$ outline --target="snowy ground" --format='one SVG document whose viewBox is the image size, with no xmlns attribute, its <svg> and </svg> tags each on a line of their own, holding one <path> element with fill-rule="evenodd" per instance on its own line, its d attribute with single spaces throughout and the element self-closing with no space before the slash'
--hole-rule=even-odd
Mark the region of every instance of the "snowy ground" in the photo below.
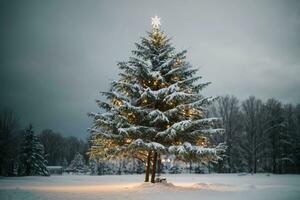
<svg viewBox="0 0 300 200">
<path fill-rule="evenodd" d="M 187 200 L 192 199 L 203 199 L 208 200 L 212 199 L 233 200 L 239 199 L 250 200 L 270 199 L 275 200 L 279 199 L 286 200 L 300 200 L 300 175 L 272 175 L 261 174 L 240 176 L 236 174 L 214 174 L 204 175 L 188 174 L 170 175 L 166 175 L 168 182 L 174 183 L 170 185 L 143 183 L 143 175 L 102 176 L 62 176 L 40 177 L 18 177 L 8 178 L 0 177 L 0 200 L 35 200 L 39 199 L 48 200 L 61 200 L 65 199 L 74 200 L 111 200 L 124 199 L 128 200 L 133 199 L 139 200 L 140 199 L 174 200 L 181 199 Z"/>
</svg>

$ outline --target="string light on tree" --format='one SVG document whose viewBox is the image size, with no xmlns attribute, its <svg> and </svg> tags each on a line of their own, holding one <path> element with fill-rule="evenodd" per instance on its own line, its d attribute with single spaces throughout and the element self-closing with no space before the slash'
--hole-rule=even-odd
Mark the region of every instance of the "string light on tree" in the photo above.
<svg viewBox="0 0 300 200">
<path fill-rule="evenodd" d="M 166 87 L 166 85 L 163 81 L 160 85 L 161 89 L 162 88 Z"/>
<path fill-rule="evenodd" d="M 181 79 L 177 76 L 175 76 L 170 79 L 173 81 L 177 81 Z"/>
<path fill-rule="evenodd" d="M 115 98 L 112 100 L 112 101 L 114 105 L 118 106 L 122 106 L 123 104 L 123 102 L 122 101 Z"/>
<path fill-rule="evenodd" d="M 176 67 L 182 64 L 182 62 L 180 58 L 176 58 L 176 60 L 174 64 L 174 67 Z"/>
<path fill-rule="evenodd" d="M 129 138 L 127 138 L 125 142 L 128 144 L 132 143 L 133 139 Z"/>
</svg>

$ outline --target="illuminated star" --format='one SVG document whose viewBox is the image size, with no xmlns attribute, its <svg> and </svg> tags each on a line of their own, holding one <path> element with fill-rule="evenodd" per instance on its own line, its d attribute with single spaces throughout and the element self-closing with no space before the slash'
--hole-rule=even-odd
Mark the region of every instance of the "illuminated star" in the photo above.
<svg viewBox="0 0 300 200">
<path fill-rule="evenodd" d="M 151 22 L 153 29 L 159 29 L 160 25 L 161 25 L 160 20 L 161 19 L 157 16 L 154 17 L 150 19 L 152 19 L 152 24 Z"/>
</svg>

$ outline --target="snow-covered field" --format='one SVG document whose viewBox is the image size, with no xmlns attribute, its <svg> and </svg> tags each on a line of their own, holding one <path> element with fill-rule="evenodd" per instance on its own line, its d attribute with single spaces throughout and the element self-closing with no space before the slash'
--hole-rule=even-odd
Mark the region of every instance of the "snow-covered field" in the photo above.
<svg viewBox="0 0 300 200">
<path fill-rule="evenodd" d="M 36 177 L 14 177 L 8 178 L 4 177 L 0 177 L 0 200 L 35 200 L 39 199 L 52 200 L 61 200 L 65 199 L 74 200 L 111 200 L 124 199 L 128 200 L 133 199 L 152 199 L 163 200 L 168 199 L 173 200 L 182 199 L 186 200 L 193 199 L 203 199 L 208 200 L 212 199 L 233 200 L 239 199 L 248 200 L 269 199 L 275 200 L 279 199 L 286 200 L 300 200 L 300 175 L 272 175 L 261 174 L 240 176 L 237 174 L 207 174 L 209 175 L 185 174 L 173 175 L 167 174 L 168 181 L 174 184 L 159 184 L 143 183 L 143 175 L 100 176 L 66 176 Z"/>
</svg>

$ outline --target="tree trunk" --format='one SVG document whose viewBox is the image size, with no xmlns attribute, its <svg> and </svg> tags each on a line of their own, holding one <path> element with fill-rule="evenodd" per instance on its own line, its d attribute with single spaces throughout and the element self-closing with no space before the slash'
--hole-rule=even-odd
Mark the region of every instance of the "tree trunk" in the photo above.
<svg viewBox="0 0 300 200">
<path fill-rule="evenodd" d="M 121 175 L 122 166 L 122 162 L 120 160 L 119 163 L 119 167 L 118 174 Z"/>
<path fill-rule="evenodd" d="M 158 178 L 160 176 L 161 172 L 161 158 L 159 153 L 158 155 L 158 161 L 157 168 Z"/>
<path fill-rule="evenodd" d="M 151 158 L 151 151 L 149 151 L 147 157 L 146 165 L 145 178 L 145 182 L 149 182 L 149 174 L 150 170 Z"/>
<path fill-rule="evenodd" d="M 157 157 L 157 152 L 155 152 L 153 158 L 152 168 L 151 179 L 151 183 L 155 183 L 155 177 L 156 171 Z"/>
<path fill-rule="evenodd" d="M 30 175 L 30 168 L 29 164 L 26 164 L 26 168 L 25 175 L 28 176 Z"/>
<path fill-rule="evenodd" d="M 257 169 L 257 155 L 255 154 L 257 154 L 255 149 L 254 154 L 254 172 L 256 175 Z"/>
</svg>

